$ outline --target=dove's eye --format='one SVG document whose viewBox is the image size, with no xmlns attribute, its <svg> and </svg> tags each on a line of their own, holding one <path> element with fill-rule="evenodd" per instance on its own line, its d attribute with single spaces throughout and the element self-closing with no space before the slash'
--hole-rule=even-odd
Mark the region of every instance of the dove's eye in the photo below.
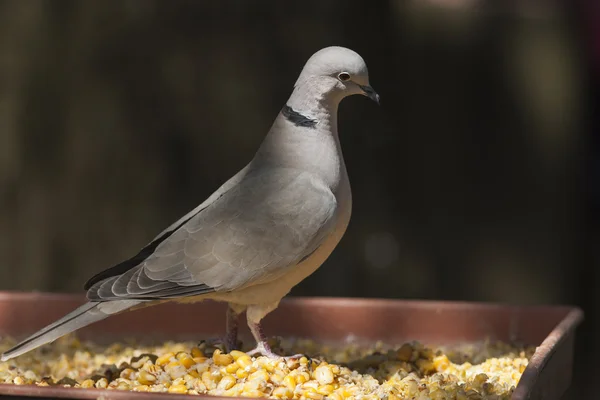
<svg viewBox="0 0 600 400">
<path fill-rule="evenodd" d="M 346 72 L 343 72 L 338 75 L 338 79 L 341 81 L 348 81 L 350 78 L 350 74 Z"/>
</svg>

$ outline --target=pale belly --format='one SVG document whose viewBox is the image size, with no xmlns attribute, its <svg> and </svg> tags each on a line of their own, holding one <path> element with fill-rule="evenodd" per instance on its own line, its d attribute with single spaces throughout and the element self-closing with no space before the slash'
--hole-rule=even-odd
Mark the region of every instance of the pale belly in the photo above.
<svg viewBox="0 0 600 400">
<path fill-rule="evenodd" d="M 286 295 L 296 285 L 318 269 L 334 250 L 344 234 L 350 220 L 352 204 L 349 183 L 347 183 L 341 187 L 337 196 L 339 210 L 335 229 L 332 233 L 312 255 L 301 263 L 289 269 L 289 272 L 282 276 L 269 282 L 226 293 L 212 293 L 204 295 L 179 299 L 176 301 L 188 303 L 209 299 L 243 305 L 251 305 L 272 303 L 277 302 Z"/>
</svg>

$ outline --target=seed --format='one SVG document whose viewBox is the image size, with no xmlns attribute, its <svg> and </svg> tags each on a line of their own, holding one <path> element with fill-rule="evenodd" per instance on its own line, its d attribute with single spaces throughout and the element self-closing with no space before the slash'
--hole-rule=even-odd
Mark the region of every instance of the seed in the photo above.
<svg viewBox="0 0 600 400">
<path fill-rule="evenodd" d="M 170 360 L 173 356 L 174 358 L 174 353 L 170 352 L 169 352 L 160 357 L 157 358 L 155 362 L 156 365 L 160 365 L 161 366 L 165 365 L 170 362 Z"/>
<path fill-rule="evenodd" d="M 187 393 L 187 387 L 184 385 L 181 384 L 177 385 L 173 385 L 169 387 L 168 392 L 171 393 L 176 393 L 183 394 Z"/>
<path fill-rule="evenodd" d="M 103 389 L 108 387 L 108 380 L 105 378 L 101 378 L 95 383 L 95 387 L 97 388 L 101 388 Z"/>
<path fill-rule="evenodd" d="M 138 374 L 138 378 L 137 379 L 140 384 L 145 385 L 150 385 L 156 382 L 156 378 L 157 380 L 156 376 L 144 370 L 140 370 Z"/>
<path fill-rule="evenodd" d="M 217 386 L 217 389 L 226 390 L 227 390 L 234 386 L 236 382 L 236 379 L 230 376 L 226 376 L 221 379 L 221 380 Z"/>
<path fill-rule="evenodd" d="M 242 368 L 246 368 L 252 365 L 252 359 L 248 356 L 245 354 L 244 354 L 236 359 L 236 363 Z"/>
<path fill-rule="evenodd" d="M 221 366 L 225 366 L 230 364 L 233 362 L 233 358 L 231 355 L 227 354 L 222 354 L 220 350 L 218 348 L 213 354 L 213 360 L 216 365 Z"/>
<path fill-rule="evenodd" d="M 197 347 L 193 347 L 191 350 L 191 354 L 192 358 L 200 357 L 204 357 L 205 356 L 203 352 Z"/>
</svg>

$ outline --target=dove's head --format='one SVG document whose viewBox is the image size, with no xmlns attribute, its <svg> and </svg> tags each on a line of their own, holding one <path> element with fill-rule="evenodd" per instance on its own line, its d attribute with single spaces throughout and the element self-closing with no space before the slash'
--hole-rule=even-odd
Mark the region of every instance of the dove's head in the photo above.
<svg viewBox="0 0 600 400">
<path fill-rule="evenodd" d="M 352 50 L 343 47 L 332 46 L 323 49 L 312 55 L 305 65 L 294 87 L 310 86 L 311 91 L 330 99 L 340 101 L 345 97 L 356 94 L 362 94 L 379 103 L 379 96 L 370 85 L 367 67 L 365 62 L 361 56 Z"/>
</svg>

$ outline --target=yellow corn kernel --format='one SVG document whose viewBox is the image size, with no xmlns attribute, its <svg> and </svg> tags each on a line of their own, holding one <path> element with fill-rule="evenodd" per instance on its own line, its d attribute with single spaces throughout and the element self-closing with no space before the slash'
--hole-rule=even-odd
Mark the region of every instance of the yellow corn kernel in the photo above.
<svg viewBox="0 0 600 400">
<path fill-rule="evenodd" d="M 150 373 L 155 375 L 161 372 L 162 372 L 162 368 L 159 366 L 152 364 L 144 366 L 144 370 L 145 370 Z"/>
<path fill-rule="evenodd" d="M 304 371 L 300 373 L 295 377 L 296 382 L 300 384 L 304 384 L 306 382 L 310 380 L 310 375 L 308 374 L 309 373 Z"/>
<path fill-rule="evenodd" d="M 304 356 L 300 358 L 299 361 L 300 364 L 304 365 L 308 364 L 308 360 L 307 357 Z"/>
<path fill-rule="evenodd" d="M 187 392 L 187 387 L 184 385 L 181 384 L 177 385 L 173 385 L 169 387 L 168 391 L 169 393 L 173 393 L 186 394 Z"/>
<path fill-rule="evenodd" d="M 355 396 L 359 390 L 359 387 L 353 385 L 353 386 L 346 387 L 343 392 L 344 397 L 347 398 L 353 396 Z"/>
<path fill-rule="evenodd" d="M 226 390 L 230 389 L 231 388 L 235 385 L 236 381 L 236 379 L 231 376 L 226 376 L 221 379 L 221 380 L 217 386 L 217 389 Z"/>
<path fill-rule="evenodd" d="M 216 388 L 216 384 L 215 379 L 212 375 L 210 371 L 206 371 L 202 373 L 201 379 L 207 389 L 211 390 L 215 388 Z"/>
<path fill-rule="evenodd" d="M 269 376 L 267 372 L 264 370 L 257 370 L 248 376 L 248 380 L 255 380 L 259 379 L 261 380 L 268 381 L 269 380 Z"/>
<path fill-rule="evenodd" d="M 232 387 L 224 392 L 224 396 L 233 397 L 237 397 L 242 393 L 243 389 L 243 385 L 239 384 L 237 384 Z"/>
<path fill-rule="evenodd" d="M 122 381 L 117 384 L 116 389 L 121 390 L 129 390 L 131 389 L 131 385 L 129 383 Z"/>
<path fill-rule="evenodd" d="M 328 399 L 335 400 L 344 400 L 344 397 L 340 394 L 336 392 L 337 393 L 333 393 L 328 396 Z"/>
<path fill-rule="evenodd" d="M 95 387 L 103 389 L 108 387 L 108 380 L 105 378 L 101 378 L 95 383 Z"/>
<path fill-rule="evenodd" d="M 132 390 L 138 392 L 148 392 L 149 388 L 149 386 L 147 385 L 137 385 L 139 386 L 135 386 Z"/>
<path fill-rule="evenodd" d="M 322 365 L 318 367 L 317 367 L 314 372 L 313 374 L 315 378 L 319 383 L 319 384 L 324 385 L 331 384 L 334 380 L 334 376 L 330 366 L 328 365 Z"/>
<path fill-rule="evenodd" d="M 171 358 L 175 356 L 174 353 L 170 352 L 168 352 L 162 356 L 158 357 L 155 362 L 156 365 L 160 365 L 161 366 L 165 365 L 169 363 Z"/>
<path fill-rule="evenodd" d="M 235 361 L 237 361 L 240 357 L 244 356 L 248 356 L 244 352 L 236 350 L 232 350 L 229 354 L 232 356 Z"/>
<path fill-rule="evenodd" d="M 24 379 L 22 377 L 18 376 L 13 379 L 13 383 L 17 385 L 22 385 L 26 383 Z"/>
<path fill-rule="evenodd" d="M 446 355 L 442 355 L 434 358 L 433 363 L 434 368 L 439 372 L 443 372 L 444 371 L 448 368 L 450 364 L 449 360 Z"/>
<path fill-rule="evenodd" d="M 200 348 L 196 347 L 193 347 L 190 352 L 192 357 L 193 358 L 200 357 L 204 357 L 205 355 Z"/>
<path fill-rule="evenodd" d="M 90 388 L 94 387 L 95 382 L 91 379 L 87 379 L 82 382 L 81 383 L 81 387 L 84 388 Z"/>
<path fill-rule="evenodd" d="M 194 381 L 192 385 L 196 391 L 201 392 L 205 392 L 207 391 L 207 387 L 206 386 L 201 379 L 198 379 Z"/>
<path fill-rule="evenodd" d="M 144 370 L 140 370 L 138 374 L 138 376 L 137 380 L 140 384 L 145 385 L 150 385 L 156 382 L 156 376 Z"/>
<path fill-rule="evenodd" d="M 195 362 L 191 357 L 187 356 L 180 358 L 180 360 L 181 364 L 187 369 L 191 368 L 194 364 L 195 366 Z"/>
<path fill-rule="evenodd" d="M 237 378 L 242 379 L 247 378 L 249 374 L 249 372 L 242 368 L 240 368 L 236 370 L 235 374 Z"/>
<path fill-rule="evenodd" d="M 321 400 L 325 397 L 323 395 L 312 391 L 313 390 L 308 390 L 303 393 L 303 394 L 307 399 L 320 400 Z M 310 389 L 312 389 L 311 387 Z"/>
<path fill-rule="evenodd" d="M 252 365 L 253 362 L 252 361 L 251 357 L 245 354 L 245 353 L 241 356 L 240 356 L 236 359 L 236 363 L 242 368 L 246 368 Z"/>
<path fill-rule="evenodd" d="M 225 366 L 230 364 L 233 362 L 233 358 L 231 355 L 227 354 L 222 354 L 220 350 L 218 348 L 213 354 L 213 360 L 215 364 L 216 365 L 221 366 Z"/>
<path fill-rule="evenodd" d="M 179 378 L 183 376 L 187 373 L 187 369 L 186 367 L 182 365 L 180 361 L 173 361 L 166 365 L 164 368 L 171 378 L 175 379 Z"/>
<path fill-rule="evenodd" d="M 293 391 L 292 391 L 285 387 L 278 387 L 273 390 L 273 391 L 271 395 L 277 398 L 281 399 L 285 398 L 285 399 L 294 397 L 293 396 Z"/>
<path fill-rule="evenodd" d="M 330 384 L 326 384 L 328 385 L 322 385 L 317 388 L 317 393 L 325 395 L 328 395 L 334 392 L 334 386 Z"/>
<path fill-rule="evenodd" d="M 276 365 L 272 362 L 268 362 L 261 366 L 268 372 L 271 373 L 275 371 L 276 367 Z"/>
<path fill-rule="evenodd" d="M 225 371 L 230 374 L 233 374 L 241 367 L 236 363 L 235 362 L 230 364 L 225 367 Z"/>
<path fill-rule="evenodd" d="M 270 375 L 270 381 L 274 384 L 278 386 L 279 386 L 282 384 L 284 377 L 281 375 L 277 373 L 275 374 Z"/>
<path fill-rule="evenodd" d="M 296 387 L 297 383 L 296 378 L 293 377 L 295 376 L 288 375 L 283 379 L 283 383 L 289 390 L 294 391 Z"/>
<path fill-rule="evenodd" d="M 194 357 L 192 358 L 193 360 L 196 364 L 200 364 L 205 362 L 209 359 L 207 357 L 201 356 L 197 356 L 199 357 Z"/>
<path fill-rule="evenodd" d="M 126 368 L 120 372 L 120 378 L 127 379 L 131 379 L 132 375 L 136 372 L 132 369 L 130 368 Z"/>
<path fill-rule="evenodd" d="M 481 386 L 484 383 L 489 379 L 487 375 L 484 373 L 480 373 L 476 375 L 473 380 L 473 384 L 477 386 Z"/>
<path fill-rule="evenodd" d="M 265 397 L 265 393 L 262 392 L 262 391 L 255 389 L 251 389 L 253 390 L 246 390 L 241 393 L 240 396 L 245 397 L 254 397 L 258 398 Z"/>
</svg>

